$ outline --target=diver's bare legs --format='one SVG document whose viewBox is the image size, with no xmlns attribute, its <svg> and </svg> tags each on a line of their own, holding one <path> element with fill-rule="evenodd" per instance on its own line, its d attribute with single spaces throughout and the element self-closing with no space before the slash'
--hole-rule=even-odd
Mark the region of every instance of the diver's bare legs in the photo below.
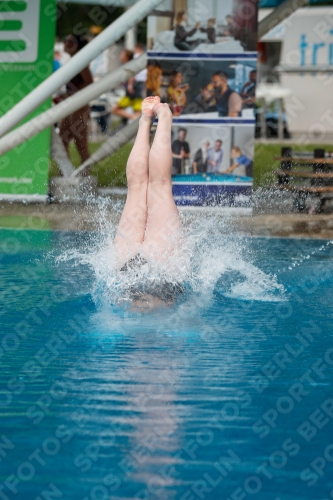
<svg viewBox="0 0 333 500">
<path fill-rule="evenodd" d="M 179 243 L 180 225 L 179 213 L 174 201 L 172 193 L 171 175 L 172 161 L 171 138 L 172 115 L 168 105 L 159 103 L 152 108 L 158 117 L 158 123 L 154 141 L 149 154 L 149 176 L 147 194 L 148 215 L 147 220 L 146 231 L 142 247 L 141 253 L 148 257 L 152 257 L 157 261 L 165 261 Z"/>
<path fill-rule="evenodd" d="M 142 114 L 139 124 L 139 128 L 134 145 L 127 162 L 126 173 L 128 184 L 128 191 L 127 198 L 114 243 L 116 262 L 117 267 L 121 267 L 131 258 L 137 254 L 144 239 L 147 219 L 147 192 L 148 180 L 149 140 L 152 121 L 154 115 L 152 109 L 155 104 L 159 102 L 159 98 L 149 97 L 144 100 L 142 104 Z"/>
</svg>

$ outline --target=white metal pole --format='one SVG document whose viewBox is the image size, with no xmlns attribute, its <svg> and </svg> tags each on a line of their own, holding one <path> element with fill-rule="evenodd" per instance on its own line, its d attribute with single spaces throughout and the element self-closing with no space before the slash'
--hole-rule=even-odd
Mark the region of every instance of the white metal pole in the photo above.
<svg viewBox="0 0 333 500">
<path fill-rule="evenodd" d="M 146 67 L 147 59 L 146 54 L 143 54 L 136 59 L 130 61 L 115 71 L 108 74 L 100 80 L 86 87 L 72 96 L 68 98 L 14 130 L 0 139 L 0 155 L 5 153 L 67 116 L 85 105 L 102 94 L 117 86 Z"/>
<path fill-rule="evenodd" d="M 56 131 L 54 127 L 52 128 L 51 151 L 51 156 L 57 163 L 60 171 L 64 177 L 69 177 L 75 170 L 69 158 L 63 143 L 59 135 Z"/>
<path fill-rule="evenodd" d="M 299 8 L 303 7 L 307 4 L 309 0 L 286 0 L 277 7 L 265 18 L 259 23 L 258 28 L 258 41 L 268 32 L 281 22 L 288 17 L 295 11 Z"/>
<path fill-rule="evenodd" d="M 2 117 L 0 119 L 0 137 L 9 131 L 47 99 L 91 62 L 94 58 L 115 42 L 137 23 L 141 20 L 155 7 L 164 0 L 140 0 L 126 12 L 75 55 L 71 58 L 70 62 L 55 72 L 38 86 Z"/>
<path fill-rule="evenodd" d="M 135 49 L 136 41 L 136 33 L 135 28 L 132 28 L 126 32 L 125 39 L 125 48 L 132 51 Z"/>
<path fill-rule="evenodd" d="M 136 27 L 134 26 L 128 30 L 125 35 L 125 49 L 132 50 L 133 52 L 136 44 Z M 126 9 L 129 10 L 130 8 Z"/>
</svg>

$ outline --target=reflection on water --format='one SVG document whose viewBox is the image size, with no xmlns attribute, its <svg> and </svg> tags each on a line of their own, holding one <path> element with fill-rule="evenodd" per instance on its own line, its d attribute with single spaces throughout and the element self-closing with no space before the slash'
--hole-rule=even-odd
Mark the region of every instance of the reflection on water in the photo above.
<svg viewBox="0 0 333 500">
<path fill-rule="evenodd" d="M 194 219 L 186 222 L 190 265 L 183 278 L 187 291 L 169 307 L 142 312 L 133 309 L 130 302 L 119 301 L 119 289 L 123 295 L 133 279 L 128 274 L 121 287 L 109 268 L 108 249 L 104 236 L 72 233 L 48 233 L 48 244 L 56 250 L 51 255 L 33 241 L 35 232 L 25 232 L 30 239 L 29 252 L 23 250 L 2 253 L 0 291 L 3 298 L 18 296 L 16 301 L 7 300 L 2 315 L 0 393 L 1 437 L 0 497 L 33 500 L 37 498 L 92 499 L 205 499 L 322 500 L 332 498 L 331 452 L 333 343 L 332 324 L 333 246 L 313 241 L 248 239 L 220 236 L 219 223 Z M 4 238 L 16 236 L 7 231 Z"/>
</svg>

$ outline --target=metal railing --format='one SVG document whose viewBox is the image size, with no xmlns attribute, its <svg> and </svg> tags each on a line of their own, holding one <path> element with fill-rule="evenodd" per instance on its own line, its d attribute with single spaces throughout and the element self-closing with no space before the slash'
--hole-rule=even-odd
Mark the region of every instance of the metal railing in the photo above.
<svg viewBox="0 0 333 500">
<path fill-rule="evenodd" d="M 61 102 L 52 108 L 44 112 L 17 128 L 0 139 L 0 155 L 5 153 L 57 122 L 79 109 L 97 97 L 111 89 L 116 87 L 146 67 L 146 63 L 147 59 L 145 53 L 138 58 L 127 63 L 113 72 L 108 74 L 100 80 L 86 87 L 72 96 Z"/>
<path fill-rule="evenodd" d="M 149 14 L 156 6 L 160 4 L 164 0 L 139 0 L 135 5 L 128 10 L 102 32 L 98 36 L 72 57 L 70 62 L 56 71 L 25 97 L 4 115 L 0 119 L 0 138 L 13 128 L 60 88 L 84 68 L 97 56 L 107 48 L 118 40 L 131 28 Z"/>
</svg>

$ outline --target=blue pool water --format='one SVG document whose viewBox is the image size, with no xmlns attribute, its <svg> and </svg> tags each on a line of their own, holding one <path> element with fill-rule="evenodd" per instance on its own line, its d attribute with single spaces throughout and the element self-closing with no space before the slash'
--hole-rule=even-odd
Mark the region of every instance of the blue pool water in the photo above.
<svg viewBox="0 0 333 500">
<path fill-rule="evenodd" d="M 107 293 L 108 279 L 102 276 L 95 236 L 88 233 L 2 230 L 1 234 L 0 275 L 1 312 L 0 373 L 0 498 L 27 500 L 61 498 L 68 500 L 135 499 L 195 500 L 199 499 L 324 500 L 333 498 L 333 340 L 332 329 L 333 245 L 326 241 L 263 239 L 221 236 L 214 248 L 209 246 L 208 235 L 201 234 L 202 241 L 207 240 L 200 248 L 199 236 L 193 259 L 194 268 L 186 292 L 168 307 L 139 312 Z"/>
</svg>

